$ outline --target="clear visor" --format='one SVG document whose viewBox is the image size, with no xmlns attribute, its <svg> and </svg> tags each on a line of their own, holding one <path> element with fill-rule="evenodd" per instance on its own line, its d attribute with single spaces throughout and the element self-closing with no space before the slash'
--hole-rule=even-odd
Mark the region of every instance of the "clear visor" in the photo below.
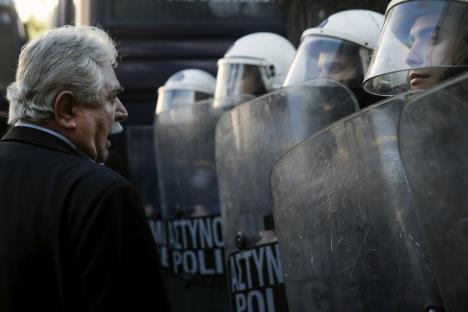
<svg viewBox="0 0 468 312">
<path fill-rule="evenodd" d="M 159 93 L 156 108 L 156 114 L 159 114 L 163 112 L 171 109 L 190 105 L 198 101 L 204 100 L 212 97 L 212 95 L 192 90 L 182 90 L 178 89 L 170 90 L 163 90 L 163 91 Z"/>
<path fill-rule="evenodd" d="M 244 64 L 228 63 L 221 63 L 218 68 L 216 87 L 215 98 L 223 98 L 235 95 L 248 95 L 259 96 L 268 93 L 263 79 L 263 75 L 266 70 L 264 66 Z"/>
<path fill-rule="evenodd" d="M 427 89 L 442 81 L 466 70 L 468 63 L 468 3 L 453 1 L 426 1 L 416 0 L 402 3 L 397 5 L 388 12 L 381 37 L 365 79 L 364 88 L 369 92 L 380 95 L 395 95 L 408 90 Z"/>
<path fill-rule="evenodd" d="M 335 80 L 351 87 L 360 87 L 364 78 L 364 74 L 369 66 L 371 50 L 369 49 L 347 41 L 324 36 L 311 35 L 306 37 L 302 42 L 294 61 L 289 71 L 284 84 L 286 86 L 292 85 L 319 78 L 325 78 Z"/>
</svg>

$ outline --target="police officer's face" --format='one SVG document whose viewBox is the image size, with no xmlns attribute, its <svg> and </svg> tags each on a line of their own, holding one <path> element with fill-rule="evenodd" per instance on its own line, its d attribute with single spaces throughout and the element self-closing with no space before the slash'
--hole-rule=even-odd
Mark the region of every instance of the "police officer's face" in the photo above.
<svg viewBox="0 0 468 312">
<path fill-rule="evenodd" d="M 245 94 L 256 95 L 256 94 L 258 90 L 261 86 L 261 79 L 259 75 L 258 70 L 257 68 L 250 68 L 246 66 L 246 67 L 243 72 L 239 87 L 239 93 L 241 94 Z"/>
<path fill-rule="evenodd" d="M 104 162 L 108 156 L 108 151 L 110 144 L 108 137 L 111 133 L 116 131 L 116 128 L 121 127 L 119 123 L 127 118 L 128 115 L 126 110 L 120 101 L 117 96 L 122 90 L 112 66 L 108 65 L 103 68 L 104 83 L 99 95 L 99 100 L 95 103 L 87 105 L 82 105 L 77 108 L 77 127 L 80 135 L 75 137 L 74 143 L 78 145 L 80 149 L 90 157 L 98 162 Z"/>
<path fill-rule="evenodd" d="M 447 68 L 443 68 L 440 66 L 456 64 L 456 57 L 461 49 L 467 49 L 457 35 L 457 27 L 448 20 L 441 23 L 439 16 L 433 15 L 427 15 L 416 20 L 410 31 L 410 40 L 411 46 L 406 58 L 406 63 L 412 67 L 429 67 L 433 66 L 433 68 L 416 69 L 409 72 L 409 83 L 411 89 L 425 89 L 431 87 L 441 81 Z"/>
<path fill-rule="evenodd" d="M 357 70 L 355 65 L 351 59 L 344 53 L 338 53 L 334 51 L 323 51 L 325 52 L 320 52 L 317 60 L 317 64 L 319 68 L 320 72 L 319 78 L 327 78 L 339 81 L 347 81 L 351 80 L 355 78 L 357 74 Z"/>
</svg>

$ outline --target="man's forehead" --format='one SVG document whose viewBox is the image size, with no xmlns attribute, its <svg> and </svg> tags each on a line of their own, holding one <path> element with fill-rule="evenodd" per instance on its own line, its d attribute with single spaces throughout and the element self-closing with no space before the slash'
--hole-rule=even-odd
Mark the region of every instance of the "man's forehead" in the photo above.
<svg viewBox="0 0 468 312">
<path fill-rule="evenodd" d="M 115 72 L 112 66 L 108 65 L 104 66 L 103 65 L 102 73 L 103 71 L 104 81 L 104 89 L 109 92 L 117 91 L 122 89 L 122 88 L 115 74 Z"/>
</svg>

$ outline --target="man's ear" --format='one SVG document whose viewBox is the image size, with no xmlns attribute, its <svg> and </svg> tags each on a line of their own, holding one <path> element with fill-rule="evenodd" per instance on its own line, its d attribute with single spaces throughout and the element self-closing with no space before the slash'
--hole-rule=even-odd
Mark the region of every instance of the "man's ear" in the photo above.
<svg viewBox="0 0 468 312">
<path fill-rule="evenodd" d="M 76 128 L 75 115 L 75 109 L 74 109 L 77 104 L 76 97 L 74 93 L 70 91 L 66 90 L 59 93 L 55 99 L 54 106 L 54 113 L 55 121 L 62 127 L 71 130 Z"/>
</svg>

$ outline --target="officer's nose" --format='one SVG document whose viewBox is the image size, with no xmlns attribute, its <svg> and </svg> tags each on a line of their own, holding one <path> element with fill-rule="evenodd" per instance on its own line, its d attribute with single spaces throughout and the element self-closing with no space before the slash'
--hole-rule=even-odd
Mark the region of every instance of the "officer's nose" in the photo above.
<svg viewBox="0 0 468 312">
<path fill-rule="evenodd" d="M 115 121 L 120 122 L 125 121 L 128 117 L 128 113 L 127 111 L 120 100 L 117 97 L 117 102 L 115 112 Z"/>
<path fill-rule="evenodd" d="M 414 67 L 424 65 L 425 59 L 425 51 L 426 53 L 425 45 L 417 43 L 414 43 L 410 49 L 406 57 L 405 62 L 408 66 Z"/>
<path fill-rule="evenodd" d="M 325 69 L 321 69 L 319 73 L 318 78 L 329 78 L 329 71 Z"/>
</svg>

